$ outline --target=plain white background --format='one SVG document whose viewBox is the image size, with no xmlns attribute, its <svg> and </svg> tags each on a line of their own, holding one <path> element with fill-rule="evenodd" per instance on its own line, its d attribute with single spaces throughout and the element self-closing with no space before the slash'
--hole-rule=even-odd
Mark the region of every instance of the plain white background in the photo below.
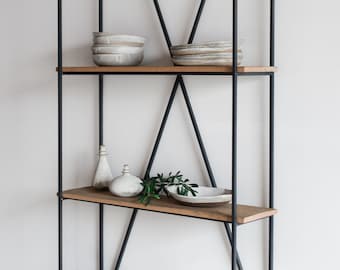
<svg viewBox="0 0 340 270">
<path fill-rule="evenodd" d="M 277 2 L 276 62 L 279 68 L 276 79 L 276 141 L 275 146 L 276 206 L 279 210 L 276 220 L 275 239 L 275 269 L 280 270 L 338 268 L 339 240 L 339 164 L 340 148 L 339 107 L 340 101 L 338 16 L 339 5 L 337 1 L 286 0 Z M 57 36 L 57 1 L 33 0 L 29 1 L 3 1 L 0 10 L 1 39 L 0 94 L 0 179 L 1 183 L 0 226 L 0 269 L 57 269 L 57 114 L 57 76 L 55 72 Z M 139 212 L 122 265 L 121 270 L 142 269 L 230 269 L 230 249 L 222 224 L 148 212 Z M 107 76 L 105 80 L 105 142 L 111 154 L 110 164 L 115 175 L 120 174 L 122 163 L 129 163 L 133 174 L 143 174 L 174 79 L 170 76 Z M 268 79 L 257 78 L 240 78 L 239 89 L 239 202 L 266 206 L 268 171 Z M 95 167 L 98 137 L 98 101 L 97 80 L 95 76 L 70 76 L 64 78 L 64 188 L 90 185 Z M 231 79 L 221 77 L 186 77 L 185 79 L 217 181 L 220 186 L 231 187 Z M 181 93 L 178 93 L 152 172 L 165 172 L 181 170 L 190 179 L 201 184 L 208 184 L 208 180 Z M 138 34 L 147 37 L 145 56 L 145 64 L 166 64 L 170 63 L 162 33 L 151 1 L 128 0 L 124 1 L 105 1 L 105 30 L 120 33 Z M 64 269 L 94 270 L 97 262 L 98 205 L 67 201 L 64 205 Z M 68 65 L 91 65 L 91 32 L 97 29 L 97 2 L 92 0 L 64 1 L 64 63 Z M 268 0 L 240 0 L 240 36 L 243 40 L 244 65 L 266 65 L 268 61 Z M 254 270 L 266 269 L 267 221 L 263 221 L 239 227 L 239 248 L 245 269 Z M 212 0 L 207 2 L 197 34 L 196 41 L 229 39 L 231 35 L 231 1 Z M 185 42 L 199 1 L 160 1 L 173 43 Z M 105 269 L 112 269 L 132 210 L 105 206 Z"/>
</svg>

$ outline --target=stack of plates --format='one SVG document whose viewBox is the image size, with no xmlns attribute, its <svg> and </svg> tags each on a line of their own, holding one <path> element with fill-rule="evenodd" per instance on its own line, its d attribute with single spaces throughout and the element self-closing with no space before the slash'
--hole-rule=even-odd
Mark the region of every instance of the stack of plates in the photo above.
<svg viewBox="0 0 340 270">
<path fill-rule="evenodd" d="M 232 42 L 224 41 L 218 41 L 216 42 L 209 42 L 198 44 L 189 44 L 172 46 L 171 49 L 173 62 L 177 65 L 215 65 L 232 66 L 232 53 L 233 51 L 232 46 Z M 238 65 L 239 65 L 243 57 L 241 49 L 238 49 Z"/>
<path fill-rule="evenodd" d="M 143 37 L 128 35 L 115 35 L 111 33 L 105 32 L 93 32 L 93 45 L 92 49 L 93 55 L 93 59 L 96 64 L 100 66 L 130 66 L 139 65 L 143 61 L 144 53 L 144 44 L 145 40 Z"/>
</svg>

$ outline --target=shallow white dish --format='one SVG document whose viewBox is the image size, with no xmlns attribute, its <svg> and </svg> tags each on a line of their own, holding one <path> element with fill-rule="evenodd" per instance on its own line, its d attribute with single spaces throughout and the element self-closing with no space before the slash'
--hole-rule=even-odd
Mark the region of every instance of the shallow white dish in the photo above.
<svg viewBox="0 0 340 270">
<path fill-rule="evenodd" d="M 219 53 L 199 54 L 187 55 L 173 56 L 172 58 L 173 62 L 177 65 L 232 65 L 233 56 L 232 58 L 232 52 L 217 52 Z M 239 65 L 241 61 L 243 57 L 243 55 L 241 51 L 238 55 L 238 63 Z"/>
<path fill-rule="evenodd" d="M 201 186 L 192 189 L 199 191 L 194 197 L 190 192 L 187 196 L 177 194 L 177 186 L 170 186 L 166 188 L 171 197 L 180 202 L 187 205 L 198 206 L 211 206 L 224 203 L 231 202 L 232 198 L 232 192 L 226 189 L 209 187 Z"/>
<path fill-rule="evenodd" d="M 173 56 L 173 58 L 187 60 L 185 59 L 194 60 L 203 60 L 208 59 L 208 60 L 217 58 L 226 59 L 231 59 L 233 58 L 233 54 L 230 52 L 221 52 L 219 53 L 202 54 L 190 55 L 185 55 L 177 56 Z M 242 52 L 240 53 L 238 53 L 238 58 L 239 60 L 243 59 L 243 55 Z"/>
<path fill-rule="evenodd" d="M 173 56 L 192 55 L 205 54 L 224 53 L 232 53 L 232 48 L 216 47 L 204 47 L 202 48 L 186 48 L 175 50 L 171 50 Z M 241 52 L 239 49 L 238 52 Z"/>
<path fill-rule="evenodd" d="M 143 53 L 136 53 L 132 54 L 132 53 L 128 54 L 118 53 L 116 54 L 94 54 L 93 57 L 93 61 L 94 61 L 96 65 L 103 66 L 131 66 L 138 65 L 143 61 L 143 57 L 144 57 Z"/>
<path fill-rule="evenodd" d="M 172 55 L 175 56 L 198 55 L 202 55 L 206 54 L 206 55 L 218 53 L 232 53 L 233 50 L 231 45 L 229 46 L 219 45 L 215 43 L 207 43 L 207 45 L 192 44 L 186 45 L 173 46 L 171 49 Z M 242 53 L 241 49 L 238 49 L 238 53 Z"/>
<path fill-rule="evenodd" d="M 222 58 L 199 59 L 191 58 L 179 58 L 173 57 L 172 60 L 174 64 L 184 66 L 231 66 L 232 64 L 232 59 Z M 241 63 L 239 60 L 237 64 L 240 65 Z"/>
<path fill-rule="evenodd" d="M 139 36 L 129 35 L 117 35 L 109 33 L 101 32 L 94 32 L 93 35 L 93 43 L 96 44 L 121 44 L 130 45 L 143 46 L 145 42 L 145 38 Z"/>
<path fill-rule="evenodd" d="M 142 53 L 144 52 L 144 48 L 143 46 L 137 47 L 139 46 L 130 46 L 112 45 L 94 45 L 92 48 L 93 55 L 94 54 L 111 54 L 122 53 L 135 54 Z"/>
<path fill-rule="evenodd" d="M 196 43 L 188 44 L 184 44 L 176 45 L 171 47 L 171 50 L 192 49 L 209 48 L 232 48 L 232 42 L 230 41 L 210 41 L 212 42 Z"/>
</svg>

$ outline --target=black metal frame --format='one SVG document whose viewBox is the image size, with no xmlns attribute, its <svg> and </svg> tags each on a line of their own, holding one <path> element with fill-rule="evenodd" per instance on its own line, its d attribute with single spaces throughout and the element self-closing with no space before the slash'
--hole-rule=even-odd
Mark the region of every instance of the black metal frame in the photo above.
<svg viewBox="0 0 340 270">
<path fill-rule="evenodd" d="M 98 75 L 99 89 L 99 145 L 102 145 L 104 140 L 103 131 L 103 115 L 104 75 L 115 74 L 163 74 L 176 75 L 176 77 L 155 142 L 145 173 L 145 177 L 149 176 L 158 148 L 178 87 L 181 87 L 182 92 L 201 152 L 202 157 L 212 186 L 216 188 L 216 183 L 201 135 L 187 90 L 182 75 L 228 75 L 232 76 L 232 196 L 232 229 L 231 231 L 228 223 L 224 223 L 225 229 L 232 248 L 232 270 L 243 269 L 237 250 L 237 146 L 237 106 L 238 76 L 256 76 L 269 75 L 269 115 L 269 207 L 274 208 L 274 72 L 238 73 L 237 68 L 238 51 L 233 49 L 233 59 L 232 72 L 222 73 L 218 72 L 212 73 L 192 73 L 188 72 L 168 73 L 137 73 L 133 72 L 85 73 L 62 73 L 62 0 L 58 0 L 58 252 L 59 258 L 58 260 L 59 270 L 63 270 L 63 200 L 62 195 L 63 185 L 63 175 L 62 158 L 63 154 L 62 107 L 62 94 L 63 90 L 62 79 L 63 75 Z M 103 238 L 104 232 L 104 204 L 99 203 L 99 269 L 104 270 L 104 242 Z M 274 66 L 275 62 L 274 35 L 275 37 L 275 0 L 270 0 L 270 66 Z M 115 269 L 119 269 L 138 211 L 134 209 L 117 259 Z M 274 217 L 269 217 L 268 270 L 274 270 L 274 260 L 273 256 L 274 246 Z M 153 0 L 156 12 L 171 56 L 171 41 L 158 0 Z M 233 40 L 233 48 L 238 48 L 238 0 L 233 0 L 233 28 L 232 32 Z M 201 0 L 188 41 L 191 44 L 195 36 L 196 32 L 206 0 Z M 99 32 L 103 31 L 103 0 L 99 0 Z"/>
<path fill-rule="evenodd" d="M 99 74 L 106 75 L 197 75 L 218 76 L 231 76 L 234 74 L 231 72 L 192 72 L 188 71 L 176 72 L 170 72 L 166 71 L 162 72 L 146 72 L 128 71 L 120 72 L 122 71 L 112 72 L 80 72 L 76 71 L 78 72 L 64 72 L 63 75 L 101 75 Z M 246 72 L 238 73 L 238 76 L 262 76 L 266 75 L 270 76 L 275 72 L 269 71 L 265 72 Z"/>
</svg>

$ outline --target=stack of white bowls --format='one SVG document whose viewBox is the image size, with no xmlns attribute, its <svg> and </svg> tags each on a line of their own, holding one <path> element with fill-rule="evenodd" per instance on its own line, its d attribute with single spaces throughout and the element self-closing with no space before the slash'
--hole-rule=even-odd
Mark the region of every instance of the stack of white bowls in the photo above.
<svg viewBox="0 0 340 270">
<path fill-rule="evenodd" d="M 233 61 L 232 55 L 233 53 L 232 42 L 228 41 L 217 41 L 213 42 L 209 42 L 197 44 L 187 44 L 172 46 L 171 48 L 173 64 L 186 66 L 187 65 L 212 65 L 231 66 Z M 242 49 L 238 48 L 238 65 L 240 64 L 243 57 Z"/>
<path fill-rule="evenodd" d="M 93 32 L 93 45 L 92 49 L 93 55 L 93 59 L 95 64 L 101 66 L 130 66 L 139 65 L 143 61 L 144 53 L 144 48 L 145 38 L 137 36 L 129 35 L 116 35 L 111 33 L 105 32 Z"/>
</svg>

